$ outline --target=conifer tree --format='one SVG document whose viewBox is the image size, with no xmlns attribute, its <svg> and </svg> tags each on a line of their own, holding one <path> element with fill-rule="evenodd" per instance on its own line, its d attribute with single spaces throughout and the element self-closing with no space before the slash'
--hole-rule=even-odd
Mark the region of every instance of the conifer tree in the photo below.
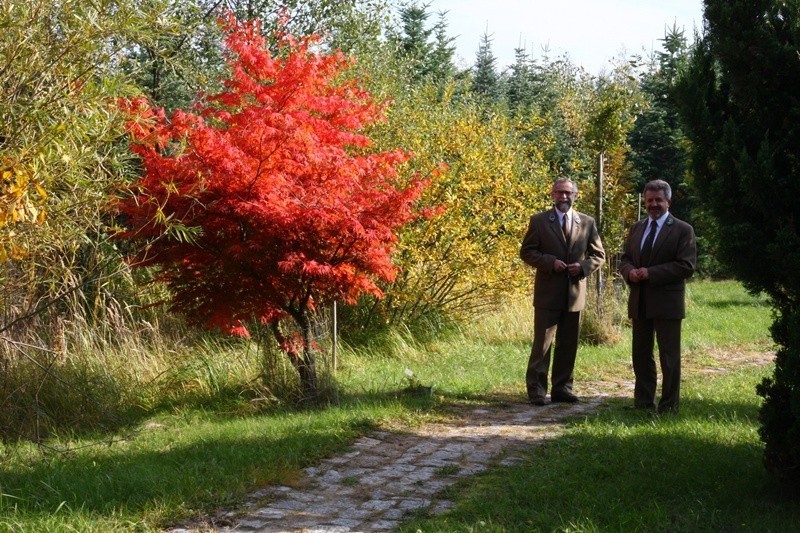
<svg viewBox="0 0 800 533">
<path fill-rule="evenodd" d="M 405 65 L 411 72 L 412 79 L 417 82 L 423 79 L 430 73 L 429 59 L 433 52 L 433 45 L 429 42 L 434 30 L 427 27 L 427 21 L 430 15 L 426 7 L 414 3 L 400 8 L 401 33 L 395 37 L 398 43 L 400 57 Z"/>
<path fill-rule="evenodd" d="M 696 182 L 718 222 L 721 256 L 749 290 L 768 294 L 776 313 L 771 331 L 778 348 L 773 376 L 764 379 L 757 391 L 765 399 L 760 412 L 760 434 L 765 444 L 765 465 L 776 477 L 790 485 L 800 488 L 800 313 L 800 231 L 800 206 L 796 200 L 800 195 L 800 102 L 797 97 L 800 84 L 800 3 L 771 0 L 705 0 L 706 29 L 693 54 L 689 70 L 679 83 L 680 111 L 692 144 L 691 165 Z"/>
<path fill-rule="evenodd" d="M 400 8 L 400 29 L 391 35 L 396 44 L 403 69 L 409 71 L 413 82 L 431 81 L 438 82 L 444 82 L 455 74 L 453 59 L 455 53 L 454 38 L 447 35 L 447 26 L 446 13 L 439 13 L 437 21 L 432 27 L 427 24 L 431 15 L 428 11 L 428 6 L 414 3 Z"/>
<path fill-rule="evenodd" d="M 497 60 L 492 50 L 492 39 L 487 30 L 482 36 L 476 56 L 476 58 L 473 68 L 473 75 L 471 87 L 471 91 L 487 101 L 493 102 L 498 100 L 500 93 L 499 77 L 496 66 Z"/>
<path fill-rule="evenodd" d="M 453 77 L 456 73 L 456 69 L 453 63 L 456 48 L 454 44 L 455 38 L 448 34 L 448 26 L 446 18 L 446 13 L 439 13 L 439 17 L 433 29 L 434 39 L 433 49 L 430 60 L 430 65 L 429 69 L 432 79 L 437 82 L 444 82 Z"/>
<path fill-rule="evenodd" d="M 688 57 L 689 47 L 683 31 L 673 27 L 667 33 L 663 39 L 663 51 L 656 52 L 656 59 L 647 73 L 643 76 L 641 84 L 642 90 L 650 101 L 650 105 L 637 118 L 635 125 L 628 138 L 631 148 L 629 158 L 635 170 L 637 183 L 635 189 L 640 191 L 646 182 L 655 179 L 661 179 L 671 184 L 673 191 L 673 204 L 670 209 L 677 217 L 690 220 L 687 189 L 685 183 L 688 156 L 685 137 L 679 120 L 677 107 L 672 92 L 677 79 L 677 73 Z"/>
<path fill-rule="evenodd" d="M 533 105 L 534 97 L 534 75 L 533 64 L 529 55 L 524 48 L 520 47 L 515 49 L 515 61 L 510 70 L 511 70 L 507 80 L 506 97 L 509 108 L 513 113 L 523 111 Z"/>
</svg>

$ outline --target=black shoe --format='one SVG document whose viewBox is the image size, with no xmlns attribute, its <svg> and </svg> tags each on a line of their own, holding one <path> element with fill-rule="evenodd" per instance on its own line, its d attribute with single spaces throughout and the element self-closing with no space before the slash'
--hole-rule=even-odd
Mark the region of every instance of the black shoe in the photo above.
<svg viewBox="0 0 800 533">
<path fill-rule="evenodd" d="M 657 410 L 655 404 L 635 404 L 632 406 L 628 407 L 628 409 L 638 410 L 643 411 L 653 411 Z"/>
<path fill-rule="evenodd" d="M 551 394 L 551 401 L 557 403 L 561 402 L 566 403 L 575 403 L 579 401 L 579 398 L 575 395 L 569 392 L 562 392 L 560 393 Z"/>
<path fill-rule="evenodd" d="M 544 397 L 537 397 L 529 399 L 529 402 L 533 405 L 540 406 L 544 406 L 546 403 Z"/>
</svg>

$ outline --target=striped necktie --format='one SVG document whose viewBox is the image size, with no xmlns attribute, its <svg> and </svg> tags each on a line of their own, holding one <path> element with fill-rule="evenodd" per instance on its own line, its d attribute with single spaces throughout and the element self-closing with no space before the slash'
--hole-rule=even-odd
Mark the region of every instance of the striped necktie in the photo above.
<svg viewBox="0 0 800 533">
<path fill-rule="evenodd" d="M 651 220 L 650 226 L 650 230 L 646 238 L 641 251 L 641 260 L 640 262 L 642 266 L 647 266 L 649 263 L 655 236 L 657 229 L 657 224 L 656 220 Z"/>
</svg>

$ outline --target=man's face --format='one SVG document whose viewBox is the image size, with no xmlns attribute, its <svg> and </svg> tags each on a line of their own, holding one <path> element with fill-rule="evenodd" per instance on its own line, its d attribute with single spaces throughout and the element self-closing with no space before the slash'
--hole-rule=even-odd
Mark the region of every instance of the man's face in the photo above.
<svg viewBox="0 0 800 533">
<path fill-rule="evenodd" d="M 569 182 L 562 182 L 555 185 L 552 190 L 551 193 L 555 207 L 564 214 L 571 208 L 576 197 L 576 193 L 573 189 L 573 185 Z"/>
<path fill-rule="evenodd" d="M 663 191 L 646 190 L 644 196 L 645 206 L 651 218 L 656 219 L 666 213 L 671 204 L 670 200 L 667 200 Z"/>
</svg>

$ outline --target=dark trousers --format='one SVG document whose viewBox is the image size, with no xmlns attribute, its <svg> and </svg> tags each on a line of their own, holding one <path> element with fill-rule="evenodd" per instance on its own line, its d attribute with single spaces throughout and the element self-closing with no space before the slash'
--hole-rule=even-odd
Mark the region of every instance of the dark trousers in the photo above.
<svg viewBox="0 0 800 533">
<path fill-rule="evenodd" d="M 654 341 L 658 343 L 659 358 L 662 375 L 662 392 L 658 407 L 659 411 L 677 411 L 679 406 L 681 367 L 681 357 L 680 352 L 682 319 L 632 319 L 632 360 L 635 378 L 634 402 L 637 407 L 654 407 L 657 384 L 657 373 L 654 357 Z"/>
<path fill-rule="evenodd" d="M 578 345 L 580 313 L 538 308 L 534 309 L 534 338 L 526 374 L 526 385 L 529 399 L 544 398 L 548 388 L 548 371 L 550 366 L 551 350 L 553 353 L 552 380 L 551 393 L 572 392 L 573 380 L 573 371 Z M 554 340 L 556 345 L 553 351 L 552 347 Z"/>
</svg>

